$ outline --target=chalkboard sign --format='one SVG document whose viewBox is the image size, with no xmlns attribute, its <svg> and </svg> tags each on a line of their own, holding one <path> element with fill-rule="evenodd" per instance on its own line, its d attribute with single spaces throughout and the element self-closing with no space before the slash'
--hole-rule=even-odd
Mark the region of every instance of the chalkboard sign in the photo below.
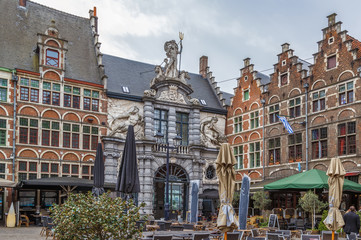
<svg viewBox="0 0 361 240">
<path fill-rule="evenodd" d="M 279 227 L 278 218 L 276 214 L 270 214 L 269 218 L 268 227 L 274 227 L 272 228 L 276 227 L 277 224 L 277 227 Z"/>
</svg>

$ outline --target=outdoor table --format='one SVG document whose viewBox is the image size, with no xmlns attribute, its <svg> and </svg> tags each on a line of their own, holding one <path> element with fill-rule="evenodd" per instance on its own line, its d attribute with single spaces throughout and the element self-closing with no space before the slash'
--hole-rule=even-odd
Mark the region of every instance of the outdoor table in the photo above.
<svg viewBox="0 0 361 240">
<path fill-rule="evenodd" d="M 300 230 L 291 230 L 291 238 L 301 238 L 301 234 Z"/>
<path fill-rule="evenodd" d="M 203 227 L 203 225 L 194 225 L 193 228 L 195 231 L 201 231 Z"/>
<path fill-rule="evenodd" d="M 160 228 L 158 225 L 146 225 L 147 232 L 148 231 L 155 231 Z"/>
<path fill-rule="evenodd" d="M 242 239 L 247 239 L 248 236 L 251 236 L 251 230 L 247 229 L 248 230 L 242 230 L 238 229 L 234 231 L 243 232 Z"/>
<path fill-rule="evenodd" d="M 183 240 L 192 239 L 193 235 L 192 233 L 186 233 L 182 234 L 176 234 L 172 236 L 179 238 L 182 238 Z"/>
<path fill-rule="evenodd" d="M 211 239 L 218 239 L 216 240 L 222 239 L 223 235 L 223 233 L 211 233 L 210 236 Z"/>
</svg>

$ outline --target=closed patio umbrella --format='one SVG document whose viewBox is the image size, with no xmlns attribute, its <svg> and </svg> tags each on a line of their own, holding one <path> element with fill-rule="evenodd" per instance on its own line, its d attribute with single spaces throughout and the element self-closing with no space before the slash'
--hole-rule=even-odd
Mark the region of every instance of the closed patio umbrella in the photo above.
<svg viewBox="0 0 361 240">
<path fill-rule="evenodd" d="M 327 175 L 329 176 L 328 182 L 329 188 L 329 210 L 327 218 L 324 221 L 324 223 L 328 229 L 332 231 L 332 240 L 334 239 L 334 232 L 344 226 L 344 221 L 339 208 L 342 197 L 343 188 L 345 172 L 344 168 L 339 158 L 332 158 L 329 167 L 327 171 Z"/>
<path fill-rule="evenodd" d="M 217 227 L 223 232 L 230 232 L 237 228 L 239 224 L 234 210 L 232 206 L 232 202 L 235 188 L 234 184 L 235 180 L 235 171 L 233 166 L 236 164 L 236 160 L 231 149 L 230 145 L 227 143 L 222 143 L 216 162 L 216 170 L 219 181 L 219 189 L 220 205 L 219 214 L 217 220 Z"/>
<path fill-rule="evenodd" d="M 192 195 L 191 204 L 191 223 L 196 223 L 197 221 L 198 202 L 198 193 L 199 189 L 198 188 L 198 184 L 195 182 L 193 182 L 192 186 L 192 190 L 191 197 Z"/>
<path fill-rule="evenodd" d="M 98 143 L 95 160 L 94 167 L 94 185 L 92 191 L 93 195 L 95 196 L 99 196 L 104 193 L 104 159 L 102 145 L 101 143 Z"/>
<path fill-rule="evenodd" d="M 116 186 L 116 191 L 123 193 L 127 195 L 140 192 L 140 187 L 138 170 L 137 163 L 136 148 L 134 131 L 134 127 L 131 125 L 129 125 L 123 152 L 121 163 L 119 170 Z"/>
<path fill-rule="evenodd" d="M 247 218 L 249 202 L 250 182 L 250 178 L 245 174 L 243 177 L 240 191 L 239 208 L 239 229 L 244 230 L 246 230 Z"/>
</svg>

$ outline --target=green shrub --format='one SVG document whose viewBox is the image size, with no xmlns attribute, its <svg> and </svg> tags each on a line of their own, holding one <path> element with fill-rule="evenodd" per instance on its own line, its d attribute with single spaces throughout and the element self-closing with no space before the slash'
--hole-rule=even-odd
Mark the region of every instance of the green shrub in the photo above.
<svg viewBox="0 0 361 240">
<path fill-rule="evenodd" d="M 58 240 L 78 240 L 89 239 L 100 240 L 117 239 L 121 240 L 130 239 L 140 239 L 142 235 L 141 230 L 136 227 L 136 221 L 140 220 L 141 218 L 139 211 L 140 207 L 144 207 L 144 203 L 139 207 L 136 207 L 131 200 L 127 202 L 122 200 L 121 198 L 110 198 L 108 192 L 96 198 L 89 192 L 86 194 L 71 194 L 66 202 L 61 205 L 54 205 L 51 209 L 51 213 L 55 225 L 54 230 Z"/>
<path fill-rule="evenodd" d="M 322 216 L 322 220 L 321 221 L 318 225 L 318 230 L 321 231 L 329 231 L 329 230 L 326 226 L 323 221 L 325 220 L 328 214 L 328 210 L 323 210 Z"/>
</svg>

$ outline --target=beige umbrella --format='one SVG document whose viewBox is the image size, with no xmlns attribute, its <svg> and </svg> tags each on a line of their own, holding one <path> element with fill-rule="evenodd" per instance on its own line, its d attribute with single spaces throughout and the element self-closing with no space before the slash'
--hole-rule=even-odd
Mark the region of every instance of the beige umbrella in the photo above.
<svg viewBox="0 0 361 240">
<path fill-rule="evenodd" d="M 12 181 L 4 179 L 1 179 L 0 177 L 0 187 L 5 187 L 14 188 L 16 185 L 16 183 Z"/>
<path fill-rule="evenodd" d="M 334 239 L 334 232 L 344 226 L 344 221 L 340 211 L 339 210 L 340 203 L 342 198 L 343 185 L 344 181 L 345 171 L 343 166 L 339 158 L 332 158 L 329 167 L 327 171 L 327 175 L 329 176 L 328 182 L 329 188 L 329 210 L 327 218 L 324 221 L 324 223 L 328 229 L 332 231 L 332 239 Z"/>
<path fill-rule="evenodd" d="M 221 145 L 221 146 L 216 162 L 216 170 L 219 181 L 219 191 L 220 203 L 221 203 L 217 220 L 217 227 L 223 232 L 227 232 L 232 231 L 237 228 L 239 224 L 234 210 L 232 206 L 232 202 L 234 193 L 235 185 L 235 176 L 234 165 L 236 164 L 236 160 L 234 156 L 230 146 L 227 142 Z"/>
</svg>

